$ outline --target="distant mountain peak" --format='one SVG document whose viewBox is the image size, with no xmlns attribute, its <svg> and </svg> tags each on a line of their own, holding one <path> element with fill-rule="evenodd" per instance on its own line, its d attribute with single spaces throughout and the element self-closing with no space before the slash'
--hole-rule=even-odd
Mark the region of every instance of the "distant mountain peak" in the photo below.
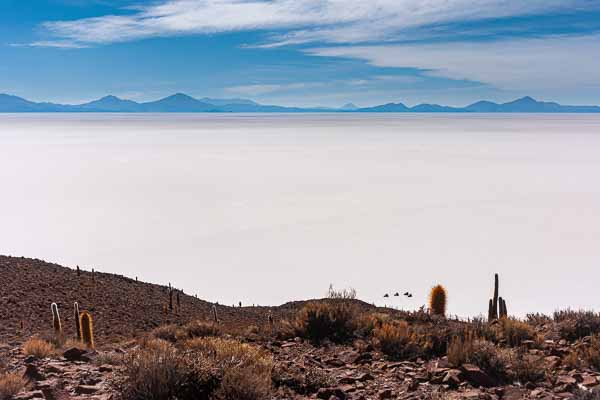
<svg viewBox="0 0 600 400">
<path fill-rule="evenodd" d="M 350 102 L 351 103 L 347 103 L 340 108 L 343 110 L 355 110 L 359 108 L 359 107 L 354 104 Z"/>
</svg>

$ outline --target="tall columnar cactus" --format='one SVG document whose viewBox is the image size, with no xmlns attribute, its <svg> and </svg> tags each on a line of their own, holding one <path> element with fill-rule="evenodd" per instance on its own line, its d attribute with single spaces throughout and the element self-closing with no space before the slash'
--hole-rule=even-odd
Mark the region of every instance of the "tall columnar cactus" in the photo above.
<svg viewBox="0 0 600 400">
<path fill-rule="evenodd" d="M 80 268 L 77 264 L 76 268 L 77 272 L 77 276 L 80 276 Z"/>
<path fill-rule="evenodd" d="M 495 275 L 494 291 L 493 304 L 493 319 L 498 319 L 499 313 L 498 307 L 499 307 L 498 303 L 499 291 L 499 277 L 497 273 Z"/>
<path fill-rule="evenodd" d="M 507 318 L 508 318 L 508 315 L 506 303 L 505 299 L 503 299 L 503 307 L 504 317 Z"/>
<path fill-rule="evenodd" d="M 92 280 L 95 284 L 95 271 L 92 267 Z"/>
<path fill-rule="evenodd" d="M 74 317 L 76 330 L 77 338 L 78 341 L 82 341 L 82 336 L 80 320 L 80 311 L 79 307 L 78 302 L 74 302 Z"/>
<path fill-rule="evenodd" d="M 59 313 L 57 304 L 56 303 L 52 303 L 51 305 L 51 309 L 53 318 L 53 325 L 54 331 L 56 335 L 62 335 L 62 326 Z"/>
<path fill-rule="evenodd" d="M 217 311 L 216 305 L 213 305 L 213 316 L 214 322 L 218 324 L 219 322 Z"/>
<path fill-rule="evenodd" d="M 274 321 L 272 313 L 272 311 L 269 311 L 268 318 L 268 322 L 271 329 L 272 329 L 274 325 Z"/>
<path fill-rule="evenodd" d="M 435 285 L 431 290 L 429 301 L 429 305 L 430 313 L 434 315 L 445 316 L 446 310 L 447 297 L 445 288 L 441 285 Z"/>
<path fill-rule="evenodd" d="M 84 311 L 80 313 L 80 323 L 83 342 L 89 347 L 87 348 L 94 349 L 93 323 L 92 315 L 88 311 Z"/>
<path fill-rule="evenodd" d="M 169 293 L 169 310 L 173 310 L 173 292 L 170 288 Z"/>
<path fill-rule="evenodd" d="M 176 293 L 176 304 L 178 309 L 180 309 L 181 304 L 180 301 L 180 294 L 178 290 Z"/>
<path fill-rule="evenodd" d="M 493 300 L 491 299 L 489 299 L 488 312 L 488 321 L 492 321 L 494 319 L 493 308 Z"/>
</svg>

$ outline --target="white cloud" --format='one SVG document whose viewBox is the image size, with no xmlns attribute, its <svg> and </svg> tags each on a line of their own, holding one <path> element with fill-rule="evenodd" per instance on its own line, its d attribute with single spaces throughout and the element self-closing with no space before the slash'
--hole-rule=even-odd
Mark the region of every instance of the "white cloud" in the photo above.
<svg viewBox="0 0 600 400">
<path fill-rule="evenodd" d="M 265 94 L 285 91 L 305 89 L 313 87 L 318 87 L 326 84 L 319 82 L 300 82 L 302 83 L 280 84 L 257 84 L 234 86 L 225 88 L 225 91 L 229 93 L 247 96 L 256 96 Z"/>
<path fill-rule="evenodd" d="M 70 41 L 35 41 L 37 42 L 25 43 L 14 43 L 9 45 L 12 47 L 50 47 L 68 49 L 77 49 L 89 47 L 88 45 L 81 43 Z"/>
<path fill-rule="evenodd" d="M 60 40 L 94 44 L 126 41 L 158 36 L 201 34 L 251 30 L 271 30 L 288 29 L 287 33 L 281 34 L 266 46 L 322 41 L 332 43 L 354 43 L 395 38 L 401 31 L 430 24 L 556 11 L 561 10 L 598 8 L 598 3 L 586 0 L 530 0 L 523 2 L 508 0 L 272 0 L 164 0 L 160 3 L 139 8 L 126 15 L 111 15 L 67 21 L 45 22 L 44 27 Z"/>
<path fill-rule="evenodd" d="M 365 60 L 374 66 L 383 67 L 410 67 L 423 69 L 425 75 L 468 80 L 486 83 L 505 90 L 512 90 L 586 87 L 600 83 L 600 34 L 575 37 L 554 37 L 542 39 L 518 39 L 490 42 L 480 42 L 474 43 L 456 42 L 436 44 L 403 45 L 399 44 L 363 46 L 340 46 L 308 49 L 307 53 L 318 56 L 343 57 Z"/>
</svg>

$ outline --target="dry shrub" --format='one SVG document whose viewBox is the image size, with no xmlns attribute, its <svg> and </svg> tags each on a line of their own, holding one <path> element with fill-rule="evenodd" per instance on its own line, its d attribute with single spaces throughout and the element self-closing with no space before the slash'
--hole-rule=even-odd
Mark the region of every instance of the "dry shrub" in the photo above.
<svg viewBox="0 0 600 400">
<path fill-rule="evenodd" d="M 210 373 L 210 369 L 200 363 L 196 364 L 184 354 L 179 351 L 169 342 L 160 339 L 148 340 L 144 347 L 133 352 L 126 359 L 124 372 L 126 379 L 122 390 L 124 399 L 147 400 L 189 400 L 198 399 L 208 400 L 217 386 L 217 381 Z"/>
<path fill-rule="evenodd" d="M 533 327 L 526 323 L 515 319 L 509 318 L 504 318 L 500 320 L 500 326 L 502 334 L 508 345 L 513 347 L 517 347 L 521 345 L 523 341 L 528 340 L 536 340 L 537 336 L 535 331 Z"/>
<path fill-rule="evenodd" d="M 188 323 L 182 327 L 182 332 L 184 336 L 190 339 L 198 337 L 212 337 L 221 335 L 221 329 L 218 325 L 213 322 L 199 321 L 193 321 Z"/>
<path fill-rule="evenodd" d="M 587 366 L 596 370 L 600 372 L 600 335 L 595 335 L 597 336 L 592 337 L 590 341 L 587 345 L 581 347 L 579 351 L 580 356 L 583 361 Z"/>
<path fill-rule="evenodd" d="M 330 285 L 327 294 L 327 298 L 332 299 L 352 300 L 356 299 L 357 293 L 355 289 L 351 288 L 338 290 L 334 289 L 333 285 L 331 283 Z"/>
<path fill-rule="evenodd" d="M 4 373 L 0 375 L 0 400 L 10 399 L 18 393 L 27 389 L 29 385 L 28 381 L 19 374 L 15 373 Z"/>
<path fill-rule="evenodd" d="M 42 359 L 54 355 L 56 351 L 55 347 L 50 343 L 38 337 L 32 337 L 23 345 L 23 350 L 26 355 L 30 355 Z"/>
<path fill-rule="evenodd" d="M 305 338 L 316 344 L 321 343 L 323 340 L 328 339 L 334 342 L 343 342 L 349 339 L 353 335 L 355 327 L 354 319 L 357 314 L 356 307 L 345 301 L 331 301 L 333 302 L 309 303 L 299 312 L 296 323 L 296 332 L 298 336 Z"/>
<path fill-rule="evenodd" d="M 361 337 L 367 337 L 372 336 L 375 329 L 380 327 L 386 322 L 390 320 L 389 314 L 377 312 L 375 313 L 364 313 L 359 315 L 355 320 L 355 324 L 356 334 Z"/>
<path fill-rule="evenodd" d="M 573 400 L 600 400 L 600 389 L 596 388 L 589 391 L 585 390 L 578 390 L 575 392 L 573 397 L 570 398 Z"/>
<path fill-rule="evenodd" d="M 125 360 L 125 356 L 123 354 L 113 351 L 109 352 L 102 352 L 95 356 L 93 360 L 96 365 L 112 365 L 114 366 L 123 364 Z"/>
<path fill-rule="evenodd" d="M 271 357 L 259 348 L 235 340 L 216 338 L 196 338 L 185 343 L 185 348 L 195 353 L 195 357 L 207 360 L 212 367 L 216 370 L 221 379 L 220 395 L 225 399 L 238 400 L 255 400 L 267 398 L 271 390 L 271 374 L 273 366 L 273 361 Z"/>
<path fill-rule="evenodd" d="M 173 343 L 175 343 L 180 335 L 180 331 L 178 326 L 174 324 L 164 325 L 156 328 L 150 333 L 154 338 L 164 340 Z"/>
<path fill-rule="evenodd" d="M 335 381 L 327 371 L 313 366 L 299 367 L 296 365 L 291 365 L 284 363 L 280 363 L 275 365 L 272 375 L 272 380 L 277 387 L 285 386 L 291 389 L 295 392 L 302 395 L 310 395 L 317 392 L 321 388 L 334 386 Z"/>
<path fill-rule="evenodd" d="M 393 323 L 385 323 L 380 327 L 375 329 L 373 335 L 376 346 L 385 354 L 392 359 L 397 360 L 408 359 L 412 359 L 421 354 L 421 349 L 415 335 L 410 330 L 407 321 L 400 321 Z"/>
<path fill-rule="evenodd" d="M 458 367 L 466 363 L 473 364 L 477 366 L 494 378 L 501 381 L 506 375 L 506 363 L 500 355 L 498 350 L 494 344 L 485 340 L 479 339 L 475 339 L 472 334 L 468 334 L 464 338 L 457 336 L 451 342 L 448 348 L 448 360 L 452 366 Z"/>
<path fill-rule="evenodd" d="M 559 333 L 562 338 L 573 341 L 585 337 L 600 333 L 600 314 L 590 311 L 561 310 L 554 313 L 554 319 L 558 326 Z"/>
<path fill-rule="evenodd" d="M 544 366 L 544 361 L 542 357 L 530 354 L 522 349 L 518 349 L 510 358 L 510 362 L 511 366 L 510 371 L 511 372 L 510 377 L 515 381 L 517 381 L 523 384 L 530 382 L 539 382 L 545 379 L 546 372 Z"/>
</svg>

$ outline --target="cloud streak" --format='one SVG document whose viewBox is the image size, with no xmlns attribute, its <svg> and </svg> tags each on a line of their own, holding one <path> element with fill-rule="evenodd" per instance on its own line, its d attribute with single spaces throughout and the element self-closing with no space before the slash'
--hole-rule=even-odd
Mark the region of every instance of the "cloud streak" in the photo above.
<svg viewBox="0 0 600 400">
<path fill-rule="evenodd" d="M 409 67 L 421 69 L 423 75 L 487 83 L 503 90 L 544 89 L 557 89 L 594 86 L 600 82 L 600 34 L 583 36 L 553 37 L 541 39 L 519 39 L 473 43 L 457 42 L 451 43 L 408 45 L 399 44 L 362 46 L 340 46 L 316 48 L 305 50 L 309 55 L 328 57 L 343 57 L 364 60 L 377 67 Z"/>
<path fill-rule="evenodd" d="M 44 23 L 44 28 L 60 41 L 87 44 L 101 44 L 136 40 L 153 37 L 263 30 L 271 34 L 272 40 L 264 45 L 271 46 L 316 42 L 337 43 L 360 43 L 374 41 L 396 40 L 402 37 L 402 32 L 425 26 L 459 21 L 498 18 L 577 9 L 581 12 L 600 8 L 596 2 L 584 0 L 530 0 L 524 3 L 506 0 L 327 0 L 165 0 L 160 3 L 142 7 L 123 15 L 110 15 L 66 21 L 53 21 Z"/>
</svg>

